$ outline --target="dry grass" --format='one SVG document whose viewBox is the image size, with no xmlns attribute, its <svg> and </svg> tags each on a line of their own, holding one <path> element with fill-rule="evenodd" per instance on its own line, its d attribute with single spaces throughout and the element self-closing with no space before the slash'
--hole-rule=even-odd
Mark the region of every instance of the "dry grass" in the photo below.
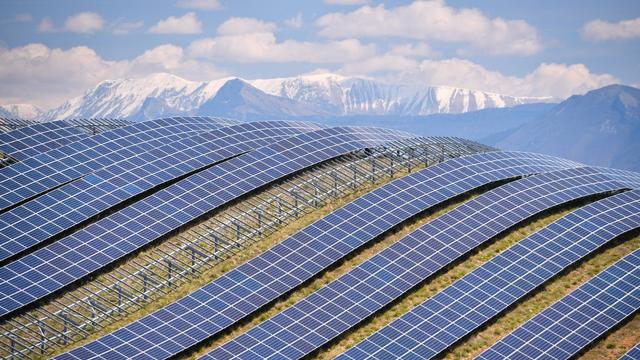
<svg viewBox="0 0 640 360">
<path fill-rule="evenodd" d="M 434 295 L 454 282 L 518 241 L 570 212 L 572 210 L 565 210 L 547 216 L 513 230 L 501 236 L 490 244 L 471 256 L 458 263 L 415 289 L 396 302 L 385 311 L 378 313 L 347 333 L 314 357 L 318 359 L 331 359 L 352 347 L 367 337 Z"/>
<path fill-rule="evenodd" d="M 123 317 L 85 338 L 58 349 L 50 355 L 54 356 L 65 352 L 101 337 L 120 328 L 125 325 L 157 310 L 189 294 L 236 267 L 270 248 L 274 245 L 340 207 L 372 190 L 381 184 L 376 184 L 365 187 L 306 215 L 284 226 L 266 238 L 243 248 L 231 257 L 205 271 L 199 276 L 175 289 L 166 295 Z"/>
<path fill-rule="evenodd" d="M 317 277 L 311 282 L 289 294 L 264 310 L 257 313 L 252 316 L 240 326 L 236 327 L 190 353 L 180 357 L 186 359 L 194 359 L 229 341 L 247 331 L 253 327 L 282 311 L 309 295 L 323 286 L 336 279 L 364 261 L 395 242 L 407 234 L 434 218 L 439 216 L 452 209 L 471 198 L 471 195 L 463 199 L 433 212 L 424 214 L 404 225 L 382 238 L 375 241 L 358 250 L 356 254 L 345 259 L 335 267 Z"/>
<path fill-rule="evenodd" d="M 519 303 L 487 327 L 450 350 L 445 358 L 452 359 L 469 359 L 473 358 L 525 322 L 578 287 L 613 263 L 640 247 L 640 236 L 621 243 L 609 248 L 584 262 L 563 275 L 554 279 L 541 288 L 535 291 L 534 295 Z M 605 339 L 604 346 L 597 346 L 598 350 L 594 349 L 584 354 L 581 358 L 588 359 L 617 359 L 619 352 L 623 353 L 640 339 L 640 331 L 620 333 L 616 336 L 610 335 L 615 338 L 610 340 Z M 640 321 L 636 321 L 635 325 L 636 329 L 640 326 Z M 609 343 L 616 346 L 612 348 Z M 629 325 L 633 327 L 633 322 Z"/>
</svg>

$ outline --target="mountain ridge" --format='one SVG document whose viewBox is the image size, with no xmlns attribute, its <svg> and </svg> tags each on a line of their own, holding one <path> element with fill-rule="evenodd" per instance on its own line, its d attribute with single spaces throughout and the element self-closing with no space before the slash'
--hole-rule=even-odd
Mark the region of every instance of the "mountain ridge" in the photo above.
<svg viewBox="0 0 640 360">
<path fill-rule="evenodd" d="M 292 107 L 301 109 L 305 107 L 317 109 L 319 116 L 376 115 L 417 116 L 444 113 L 461 113 L 483 109 L 508 107 L 523 104 L 555 101 L 549 97 L 518 97 L 481 91 L 443 86 L 413 86 L 388 84 L 365 78 L 350 77 L 329 73 L 315 74 L 281 78 L 248 80 L 230 77 L 204 82 L 191 81 L 166 73 L 156 73 L 143 78 L 112 80 L 103 81 L 80 96 L 66 101 L 58 107 L 34 117 L 39 120 L 51 120 L 72 118 L 109 117 L 142 120 L 165 116 L 201 113 L 200 106 L 214 98 L 218 91 L 229 81 L 238 79 L 254 87 L 265 94 L 301 103 Z M 291 102 L 278 102 L 285 105 Z M 261 93 L 260 98 L 266 99 Z"/>
</svg>

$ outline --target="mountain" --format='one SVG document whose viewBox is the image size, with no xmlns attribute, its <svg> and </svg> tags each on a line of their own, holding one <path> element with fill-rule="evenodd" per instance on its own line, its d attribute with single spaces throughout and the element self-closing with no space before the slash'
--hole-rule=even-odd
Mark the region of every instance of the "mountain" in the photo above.
<svg viewBox="0 0 640 360">
<path fill-rule="evenodd" d="M 296 77 L 249 81 L 251 84 L 269 94 L 316 104 L 334 115 L 381 115 L 420 116 L 443 113 L 462 113 L 490 108 L 501 108 L 524 104 L 555 101 L 548 97 L 516 97 L 473 90 L 442 86 L 435 87 L 427 86 L 418 87 L 414 86 L 386 84 L 363 78 L 351 78 L 333 74 L 316 74 Z"/>
<path fill-rule="evenodd" d="M 630 170 L 640 171 L 640 89 L 621 85 L 612 85 L 591 91 L 583 95 L 575 95 L 557 105 L 542 117 L 520 127 L 504 137 L 495 144 L 500 148 L 546 153 L 590 164 Z"/>
<path fill-rule="evenodd" d="M 313 110 L 315 116 L 379 115 L 412 116 L 446 113 L 461 113 L 490 108 L 501 108 L 524 104 L 554 101 L 550 98 L 517 97 L 472 90 L 441 86 L 437 87 L 386 84 L 369 79 L 346 77 L 330 73 L 306 75 L 287 78 L 248 80 L 227 78 L 204 82 L 189 81 L 170 74 L 158 73 L 144 78 L 103 81 L 79 97 L 67 101 L 60 106 L 37 117 L 42 120 L 48 120 L 83 117 L 114 117 L 141 120 L 173 115 L 188 115 L 212 110 L 211 103 L 218 92 L 227 82 L 240 80 L 254 88 L 248 97 L 248 90 L 244 92 L 245 109 L 253 108 L 247 114 L 264 107 L 267 98 L 272 105 L 284 106 L 283 110 L 270 108 L 271 114 L 288 114 L 295 115 Z M 204 103 L 209 103 L 205 109 L 201 109 Z M 275 101 L 275 96 L 284 101 Z"/>
<path fill-rule="evenodd" d="M 9 105 L 0 105 L 0 117 L 11 118 L 19 118 L 27 120 L 30 120 L 38 118 L 43 114 L 41 109 L 35 106 L 28 104 L 13 104 Z"/>
<path fill-rule="evenodd" d="M 204 115 L 219 116 L 244 120 L 277 119 L 281 119 L 305 117 L 310 117 L 320 115 L 328 115 L 322 108 L 316 107 L 313 103 L 309 103 L 298 101 L 292 99 L 270 95 L 258 89 L 246 82 L 240 79 L 234 79 L 228 81 L 220 88 L 212 99 L 205 102 L 198 108 L 198 114 Z"/>
</svg>

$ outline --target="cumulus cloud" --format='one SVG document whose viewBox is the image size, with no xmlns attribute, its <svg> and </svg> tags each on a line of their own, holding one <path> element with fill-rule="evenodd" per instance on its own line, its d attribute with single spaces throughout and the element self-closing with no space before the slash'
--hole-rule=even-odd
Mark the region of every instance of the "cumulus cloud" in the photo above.
<svg viewBox="0 0 640 360">
<path fill-rule="evenodd" d="M 428 44 L 424 42 L 419 42 L 417 43 L 406 43 L 392 46 L 390 50 L 389 49 L 389 54 L 394 55 L 406 56 L 417 57 L 429 57 L 436 56 L 438 53 L 432 50 Z"/>
<path fill-rule="evenodd" d="M 74 15 L 67 18 L 64 24 L 64 29 L 71 32 L 86 34 L 90 34 L 102 29 L 104 25 L 104 21 L 100 15 L 96 13 L 92 12 L 83 12 Z"/>
<path fill-rule="evenodd" d="M 160 21 L 149 29 L 149 33 L 162 34 L 198 34 L 202 32 L 202 24 L 194 12 L 189 12 L 180 17 L 171 16 L 166 19 Z"/>
<path fill-rule="evenodd" d="M 324 0 L 324 3 L 328 4 L 337 5 L 362 5 L 370 2 L 368 1 L 370 0 Z"/>
<path fill-rule="evenodd" d="M 254 18 L 238 17 L 232 17 L 221 24 L 217 29 L 218 34 L 223 35 L 236 35 L 267 32 L 274 32 L 276 29 L 276 25 L 271 22 L 265 22 Z"/>
<path fill-rule="evenodd" d="M 497 71 L 490 70 L 480 65 L 467 60 L 454 58 L 442 60 L 424 60 L 415 68 L 408 68 L 397 74 L 396 80 L 408 83 L 434 85 L 443 85 L 467 88 L 520 96 L 551 96 L 559 98 L 565 98 L 571 95 L 581 93 L 620 81 L 610 74 L 593 74 L 584 64 L 541 64 L 531 72 L 521 77 L 505 75 Z"/>
<path fill-rule="evenodd" d="M 435 0 L 431 1 L 416 1 L 408 5 L 388 9 L 382 4 L 374 7 L 364 6 L 351 12 L 343 13 L 329 13 L 319 18 L 316 22 L 322 36 L 333 38 L 364 38 L 389 37 L 423 39 L 469 44 L 472 48 L 482 50 L 494 55 L 529 55 L 539 52 L 542 48 L 536 29 L 523 20 L 506 20 L 498 17 L 490 19 L 477 9 L 467 8 L 457 9 L 446 5 L 444 1 Z"/>
<path fill-rule="evenodd" d="M 358 40 L 352 39 L 324 42 L 311 42 L 292 40 L 278 41 L 274 33 L 275 24 L 249 18 L 232 18 L 218 27 L 218 36 L 196 40 L 189 45 L 188 50 L 190 56 L 200 58 L 206 58 L 223 61 L 250 63 L 270 62 L 275 63 L 297 62 L 308 63 L 339 63 L 353 61 L 375 55 L 376 51 L 375 45 L 363 44 Z"/>
<path fill-rule="evenodd" d="M 52 21 L 49 17 L 46 17 L 42 19 L 37 28 L 37 31 L 42 33 L 46 33 L 55 32 L 56 30 L 55 26 Z"/>
<path fill-rule="evenodd" d="M 125 35 L 143 27 L 144 23 L 143 21 L 138 21 L 134 22 L 121 22 L 114 25 L 112 29 L 112 33 L 116 35 Z"/>
<path fill-rule="evenodd" d="M 189 53 L 196 57 L 248 63 L 272 62 L 277 63 L 297 62 L 308 63 L 340 63 L 364 58 L 375 54 L 375 45 L 363 45 L 359 40 L 350 39 L 325 43 L 305 42 L 290 40 L 277 42 L 274 33 L 253 33 L 202 39 L 192 42 L 189 47 Z"/>
<path fill-rule="evenodd" d="M 181 0 L 177 2 L 176 6 L 183 8 L 202 10 L 218 10 L 221 6 L 219 0 Z"/>
<path fill-rule="evenodd" d="M 585 38 L 595 41 L 618 40 L 640 38 L 640 17 L 633 19 L 620 21 L 616 23 L 607 22 L 599 19 L 591 21 L 585 24 L 582 29 L 582 33 Z"/>
<path fill-rule="evenodd" d="M 67 49 L 50 48 L 42 44 L 31 44 L 9 49 L 0 47 L 0 81 L 4 86 L 0 87 L 0 103 L 31 103 L 46 109 L 60 104 L 67 99 L 78 96 L 101 81 L 108 79 L 131 78 L 144 76 L 156 72 L 167 72 L 193 80 L 215 79 L 227 74 L 209 62 L 195 60 L 187 57 L 183 49 L 175 45 L 165 44 L 149 50 L 130 60 L 112 61 L 104 59 L 92 49 L 84 46 Z"/>
<path fill-rule="evenodd" d="M 302 13 L 298 12 L 296 16 L 291 18 L 287 19 L 284 21 L 285 25 L 291 28 L 297 29 L 302 27 L 303 23 Z"/>
</svg>

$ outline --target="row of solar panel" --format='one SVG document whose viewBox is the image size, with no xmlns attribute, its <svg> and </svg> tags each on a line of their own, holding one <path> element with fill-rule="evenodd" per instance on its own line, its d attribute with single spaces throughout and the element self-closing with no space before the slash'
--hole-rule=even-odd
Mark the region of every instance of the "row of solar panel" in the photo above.
<svg viewBox="0 0 640 360">
<path fill-rule="evenodd" d="M 116 119 L 76 119 L 60 121 L 54 121 L 41 123 L 37 122 L 28 122 L 12 119 L 8 119 L 0 118 L 0 151 L 7 153 L 17 160 L 23 160 L 27 158 L 52 149 L 71 143 L 100 132 L 131 125 L 131 121 Z"/>
<path fill-rule="evenodd" d="M 245 347 L 255 337 L 251 331 L 217 350 L 215 358 L 238 357 L 251 357 L 257 350 L 262 354 L 273 352 L 289 358 L 295 358 L 310 352 L 366 318 L 443 268 L 497 234 L 541 211 L 576 198 L 625 188 L 629 186 L 616 183 L 590 169 L 578 168 L 545 174 L 509 184 L 485 194 L 425 225 L 320 290 L 254 329 L 258 334 L 268 330 L 271 336 L 259 339 L 255 346 Z M 280 344 L 290 332 L 299 336 L 286 339 L 287 346 Z M 380 358 L 385 358 L 390 355 L 382 351 Z M 581 172 L 584 176 L 575 178 Z M 580 187 L 587 190 L 580 193 Z M 557 190 L 564 185 L 563 191 Z"/>
<path fill-rule="evenodd" d="M 114 206 L 142 193 L 213 164 L 285 138 L 319 128 L 310 123 L 269 121 L 230 126 L 206 132 L 175 141 L 131 158 L 122 160 L 51 191 L 0 215 L 0 261 L 13 256 L 58 234 L 74 227 Z"/>
<path fill-rule="evenodd" d="M 408 134 L 382 129 L 356 128 L 331 128 L 298 135 L 261 148 L 185 178 L 158 192 L 90 225 L 83 229 L 0 268 L 0 277 L 4 280 L 0 289 L 0 316 L 4 316 L 34 301 L 49 295 L 149 243 L 169 232 L 238 197 L 284 176 L 294 173 L 314 164 L 360 149 L 378 145 L 396 139 L 410 138 Z"/>
<path fill-rule="evenodd" d="M 446 200 L 477 187 L 500 180 L 576 166 L 574 163 L 547 156 L 522 153 L 495 152 L 454 159 L 425 169 L 385 185 L 341 208 L 289 238 L 258 257 L 233 270 L 199 290 L 175 303 L 77 351 L 77 357 L 83 358 L 90 354 L 97 354 L 111 358 L 128 357 L 144 354 L 157 358 L 173 355 L 221 331 L 255 310 L 306 280 L 358 247 L 373 239 L 401 222 Z"/>
<path fill-rule="evenodd" d="M 211 118 L 170 118 L 143 122 L 101 133 L 37 155 L 9 166 L 0 169 L 0 210 L 6 209 L 28 199 L 50 190 L 58 186 L 126 158 L 131 158 L 173 141 L 204 131 L 211 130 L 234 123 L 233 121 Z"/>
</svg>

